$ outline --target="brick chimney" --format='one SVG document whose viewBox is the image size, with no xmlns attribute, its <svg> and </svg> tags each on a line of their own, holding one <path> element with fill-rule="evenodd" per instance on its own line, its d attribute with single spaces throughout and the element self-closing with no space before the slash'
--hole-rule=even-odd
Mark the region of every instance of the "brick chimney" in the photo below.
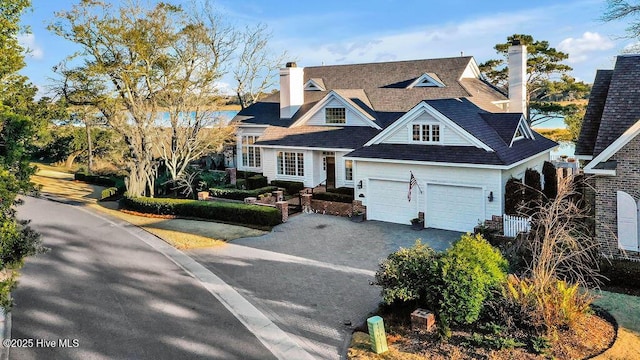
<svg viewBox="0 0 640 360">
<path fill-rule="evenodd" d="M 508 71 L 509 93 L 509 112 L 518 113 L 522 113 L 526 116 L 528 116 L 527 105 L 527 51 L 526 46 L 521 44 L 518 39 L 512 41 L 511 45 L 508 50 Z"/>
<path fill-rule="evenodd" d="M 291 119 L 303 103 L 304 99 L 304 91 L 303 76 L 304 72 L 303 68 L 298 68 L 296 62 L 288 62 L 285 68 L 280 69 L 280 118 Z"/>
</svg>

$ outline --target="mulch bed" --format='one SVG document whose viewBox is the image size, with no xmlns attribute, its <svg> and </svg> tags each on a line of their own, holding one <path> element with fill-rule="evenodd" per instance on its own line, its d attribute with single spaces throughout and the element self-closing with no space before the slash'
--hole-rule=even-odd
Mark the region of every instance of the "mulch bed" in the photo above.
<svg viewBox="0 0 640 360">
<path fill-rule="evenodd" d="M 595 309 L 594 314 L 587 316 L 575 326 L 575 329 L 566 329 L 558 331 L 556 338 L 546 355 L 534 354 L 531 350 L 531 344 L 527 344 L 521 347 L 497 350 L 473 345 L 471 339 L 474 331 L 463 329 L 453 330 L 451 338 L 442 342 L 435 332 L 428 333 L 420 331 L 414 331 L 405 324 L 394 324 L 395 320 L 393 316 L 385 317 L 385 323 L 388 322 L 389 343 L 400 351 L 424 356 L 429 359 L 494 359 L 498 360 L 515 359 L 521 360 L 554 358 L 555 359 L 587 359 L 602 353 L 612 346 L 617 334 L 617 325 L 611 316 L 602 310 Z M 522 334 L 500 334 L 516 339 L 523 339 L 527 337 Z"/>
</svg>

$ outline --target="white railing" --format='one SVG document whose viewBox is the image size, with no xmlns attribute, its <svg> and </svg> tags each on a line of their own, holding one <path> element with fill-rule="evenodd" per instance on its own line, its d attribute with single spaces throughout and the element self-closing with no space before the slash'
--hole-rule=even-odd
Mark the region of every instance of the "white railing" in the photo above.
<svg viewBox="0 0 640 360">
<path fill-rule="evenodd" d="M 517 236 L 518 233 L 523 232 L 528 232 L 530 229 L 530 224 L 531 218 L 527 218 L 507 215 L 505 214 L 503 217 L 503 227 L 505 236 L 513 237 Z"/>
</svg>

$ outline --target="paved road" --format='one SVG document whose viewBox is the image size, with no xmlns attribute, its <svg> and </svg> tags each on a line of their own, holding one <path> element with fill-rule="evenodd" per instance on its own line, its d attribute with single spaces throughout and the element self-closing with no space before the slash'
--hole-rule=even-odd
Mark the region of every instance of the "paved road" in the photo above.
<svg viewBox="0 0 640 360">
<path fill-rule="evenodd" d="M 380 289 L 370 285 L 380 261 L 400 247 L 410 247 L 418 237 L 437 250 L 444 250 L 462 234 L 456 232 L 428 229 L 418 232 L 411 230 L 410 226 L 372 221 L 354 223 L 345 218 L 315 214 L 301 214 L 289 219 L 287 223 L 278 226 L 269 234 L 259 237 L 239 239 L 221 248 L 192 250 L 187 253 L 231 285 L 256 307 L 273 320 L 275 324 L 295 339 L 305 350 L 318 359 L 338 359 L 344 356 L 353 327 L 365 322 L 369 312 L 375 310 L 380 300 Z"/>
<path fill-rule="evenodd" d="M 201 285 L 178 266 L 124 229 L 78 208 L 41 199 L 27 198 L 25 205 L 19 208 L 19 218 L 33 219 L 32 226 L 43 235 L 45 245 L 52 249 L 49 253 L 28 259 L 14 295 L 12 338 L 51 340 L 66 339 L 78 339 L 76 348 L 11 348 L 10 359 L 271 359 L 275 358 L 260 342 Z"/>
</svg>

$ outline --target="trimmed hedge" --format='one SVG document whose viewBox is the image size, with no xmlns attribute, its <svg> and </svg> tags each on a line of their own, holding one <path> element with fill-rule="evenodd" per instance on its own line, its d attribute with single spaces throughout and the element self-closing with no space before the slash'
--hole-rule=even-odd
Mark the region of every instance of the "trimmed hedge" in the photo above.
<svg viewBox="0 0 640 360">
<path fill-rule="evenodd" d="M 175 199 L 137 197 L 135 198 L 123 197 L 120 202 L 121 208 L 138 212 L 161 215 L 174 215 L 178 216 L 199 218 L 204 219 L 263 226 L 274 226 L 281 223 L 281 215 L 279 210 L 273 207 L 235 203 Z"/>
<path fill-rule="evenodd" d="M 241 178 L 245 179 L 256 175 L 263 175 L 261 174 L 256 172 L 248 171 L 237 170 L 236 174 L 237 178 Z"/>
<path fill-rule="evenodd" d="M 331 201 L 335 202 L 348 203 L 352 203 L 353 199 L 354 199 L 352 195 L 348 195 L 330 192 L 324 192 L 320 193 L 314 193 L 313 195 L 313 199 L 318 200 Z"/>
<path fill-rule="evenodd" d="M 91 184 L 108 187 L 116 187 L 116 179 L 112 177 L 94 175 L 90 175 L 82 173 L 74 173 L 74 179 L 76 180 L 85 182 Z"/>
<path fill-rule="evenodd" d="M 604 281 L 605 285 L 614 286 L 619 286 L 640 289 L 640 261 L 636 261 L 620 259 L 605 260 L 600 261 L 600 273 L 609 279 Z"/>
<path fill-rule="evenodd" d="M 246 188 L 247 190 L 251 190 L 266 187 L 268 186 L 268 182 L 267 178 L 262 175 L 253 175 L 255 176 L 248 177 L 246 180 Z"/>
<path fill-rule="evenodd" d="M 225 188 L 213 188 L 209 189 L 210 196 L 221 198 L 237 200 L 243 200 L 248 197 L 258 197 L 258 195 L 265 193 L 270 193 L 277 190 L 277 187 L 273 186 L 269 186 L 251 190 L 245 190 Z"/>
<path fill-rule="evenodd" d="M 303 182 L 295 181 L 276 180 L 272 180 L 271 183 L 272 186 L 276 186 L 282 188 L 284 188 L 289 195 L 295 195 L 305 188 L 304 184 Z"/>
<path fill-rule="evenodd" d="M 100 201 L 109 200 L 115 197 L 120 193 L 118 192 L 120 192 L 118 187 L 110 187 L 105 189 L 101 192 L 101 196 Z"/>
<path fill-rule="evenodd" d="M 345 187 L 341 187 L 333 189 L 332 189 L 328 192 L 340 194 L 349 195 L 353 198 L 354 196 L 354 190 L 353 188 Z"/>
</svg>

